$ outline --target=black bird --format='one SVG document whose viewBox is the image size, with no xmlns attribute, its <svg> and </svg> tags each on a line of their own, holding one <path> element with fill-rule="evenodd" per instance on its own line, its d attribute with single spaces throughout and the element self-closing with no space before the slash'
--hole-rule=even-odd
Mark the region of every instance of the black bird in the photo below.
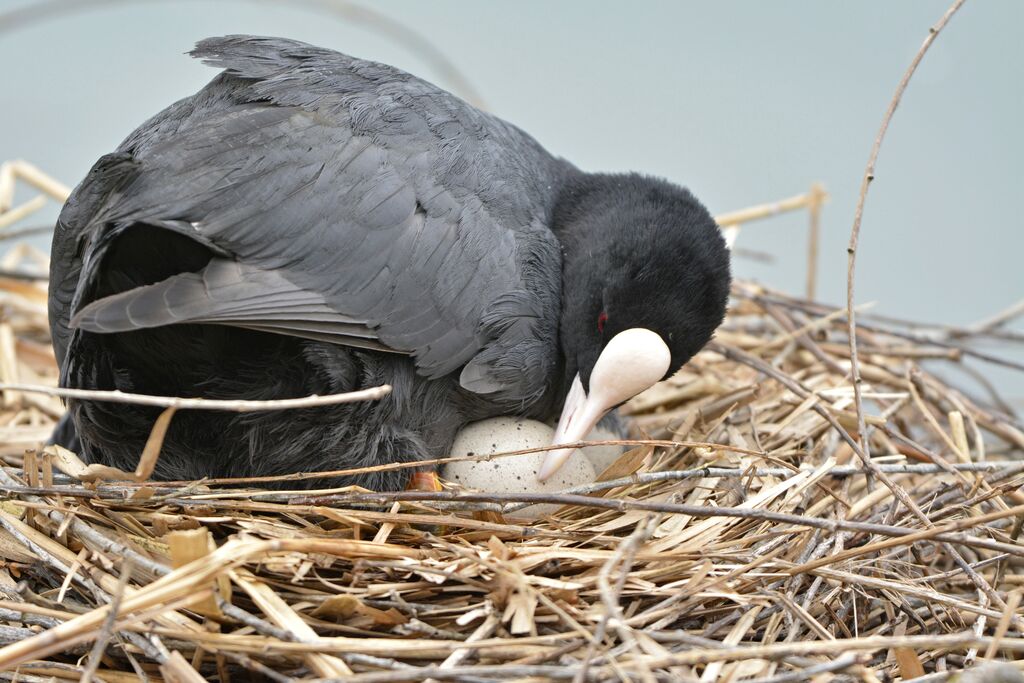
<svg viewBox="0 0 1024 683">
<path fill-rule="evenodd" d="M 188 411 L 174 417 L 154 476 L 177 479 L 333 470 L 444 456 L 459 428 L 471 420 L 510 414 L 546 420 L 562 412 L 556 444 L 579 440 L 605 412 L 679 368 L 708 341 L 724 316 L 730 279 L 728 252 L 714 220 L 689 191 L 668 182 L 635 174 L 590 174 L 550 154 L 522 130 L 398 69 L 286 39 L 232 35 L 202 40 L 191 54 L 224 70 L 207 87 L 155 115 L 94 166 L 62 209 L 52 246 L 50 320 L 63 386 L 209 398 L 271 399 L 350 391 L 387 383 L 394 393 L 378 402 L 255 414 Z M 157 413 L 153 408 L 73 400 L 67 402 L 74 429 L 59 429 L 57 439 L 78 438 L 85 459 L 133 469 Z M 401 489 L 409 469 L 334 480 L 381 490 Z M 568 454 L 552 454 L 540 475 L 548 476 Z"/>
</svg>

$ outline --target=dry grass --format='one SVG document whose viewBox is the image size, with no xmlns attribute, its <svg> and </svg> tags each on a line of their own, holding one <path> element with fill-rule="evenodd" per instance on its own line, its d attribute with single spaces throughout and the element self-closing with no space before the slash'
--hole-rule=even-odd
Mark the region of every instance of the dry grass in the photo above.
<svg viewBox="0 0 1024 683">
<path fill-rule="evenodd" d="M 610 680 L 791 681 L 840 675 L 862 680 L 892 680 L 954 670 L 984 658 L 1016 658 L 1024 649 L 1020 588 L 1024 583 L 1024 545 L 1020 544 L 1024 430 L 996 395 L 975 397 L 947 385 L 932 368 L 963 368 L 982 337 L 1022 341 L 1002 327 L 1012 312 L 971 329 L 928 328 L 859 315 L 858 342 L 872 474 L 859 461 L 845 312 L 738 282 L 729 318 L 714 343 L 675 377 L 628 405 L 644 438 L 595 484 L 553 496 L 500 496 L 452 490 L 379 494 L 351 490 L 271 492 L 243 482 L 81 482 L 75 456 L 40 446 L 62 409 L 57 397 L 5 390 L 0 416 L 1 491 L 0 516 L 0 677 L 21 680 L 346 680 L 355 681 Z M 0 380 L 54 386 L 56 375 L 45 322 L 45 283 L 21 277 L 46 265 L 38 252 L 20 245 L 0 263 Z M 526 499 L 565 503 L 557 515 L 538 521 L 517 520 L 516 511 Z M 788 208 L 819 208 L 823 195 L 817 190 Z M 743 215 L 744 222 L 771 212 L 777 205 Z"/>
</svg>

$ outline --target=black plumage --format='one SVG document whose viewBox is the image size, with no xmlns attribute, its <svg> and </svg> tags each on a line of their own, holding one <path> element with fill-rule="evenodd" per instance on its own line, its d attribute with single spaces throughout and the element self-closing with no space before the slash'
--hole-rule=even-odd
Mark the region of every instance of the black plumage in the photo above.
<svg viewBox="0 0 1024 683">
<path fill-rule="evenodd" d="M 168 395 L 263 399 L 341 392 L 387 383 L 395 389 L 384 401 L 277 413 L 231 414 L 197 410 L 175 416 L 155 474 L 161 478 L 261 475 L 344 468 L 441 456 L 465 422 L 505 413 L 549 420 L 578 372 L 586 388 L 590 371 L 607 340 L 620 330 L 646 326 L 668 342 L 674 372 L 705 344 L 724 315 L 729 279 L 728 252 L 713 220 L 688 190 L 640 175 L 589 175 L 552 156 L 520 129 L 400 70 L 285 39 L 231 36 L 201 41 L 192 54 L 224 70 L 206 88 L 159 113 L 98 162 L 68 200 L 58 220 L 51 258 L 50 318 L 62 385 Z M 133 468 L 157 413 L 151 408 L 69 400 L 69 412 L 86 459 Z M 376 489 L 399 489 L 409 470 L 345 479 Z"/>
</svg>

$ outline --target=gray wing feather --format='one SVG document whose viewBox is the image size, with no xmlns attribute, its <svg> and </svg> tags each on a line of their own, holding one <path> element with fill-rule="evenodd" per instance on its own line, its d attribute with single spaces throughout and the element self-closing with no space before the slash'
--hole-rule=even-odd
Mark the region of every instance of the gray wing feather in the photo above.
<svg viewBox="0 0 1024 683">
<path fill-rule="evenodd" d="M 291 41 L 237 36 L 203 40 L 192 54 L 225 69 L 207 88 L 138 129 L 122 146 L 141 168 L 119 195 L 94 210 L 88 229 L 142 222 L 178 231 L 208 244 L 220 255 L 206 269 L 93 302 L 76 313 L 75 323 L 87 330 L 106 331 L 185 322 L 228 324 L 414 355 L 421 374 L 436 378 L 471 363 L 463 378 L 480 390 L 526 394 L 540 390 L 535 378 L 510 370 L 502 359 L 531 348 L 536 372 L 547 373 L 554 363 L 560 272 L 559 246 L 545 225 L 559 181 L 572 167 L 551 157 L 527 134 L 402 71 Z M 507 325 L 507 318 L 522 320 L 522 325 Z"/>
<path fill-rule="evenodd" d="M 133 289 L 97 300 L 82 308 L 72 319 L 72 326 L 91 332 L 102 333 L 122 332 L 182 323 L 210 323 L 235 325 L 283 332 L 315 332 L 319 337 L 328 336 L 336 343 L 345 343 L 345 338 L 376 339 L 376 334 L 364 324 L 341 314 L 327 306 L 323 297 L 313 292 L 300 289 L 274 271 L 261 271 L 233 261 L 213 259 L 201 272 L 177 275 L 155 284 Z"/>
</svg>

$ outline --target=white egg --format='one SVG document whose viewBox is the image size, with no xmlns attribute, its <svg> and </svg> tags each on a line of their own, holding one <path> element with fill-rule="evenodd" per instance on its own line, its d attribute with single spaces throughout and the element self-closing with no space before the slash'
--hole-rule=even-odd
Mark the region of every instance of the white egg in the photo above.
<svg viewBox="0 0 1024 683">
<path fill-rule="evenodd" d="M 595 481 L 597 473 L 593 465 L 587 457 L 575 453 L 557 473 L 544 482 L 537 481 L 537 473 L 546 453 L 536 453 L 505 457 L 489 461 L 467 461 L 448 463 L 442 471 L 443 478 L 471 489 L 500 493 L 552 492 Z M 459 432 L 452 447 L 451 456 L 482 455 L 547 446 L 551 445 L 555 431 L 549 426 L 537 421 L 500 417 L 480 421 L 468 425 Z M 551 513 L 561 506 L 551 504 L 533 505 L 516 512 L 515 516 L 534 518 Z"/>
</svg>

